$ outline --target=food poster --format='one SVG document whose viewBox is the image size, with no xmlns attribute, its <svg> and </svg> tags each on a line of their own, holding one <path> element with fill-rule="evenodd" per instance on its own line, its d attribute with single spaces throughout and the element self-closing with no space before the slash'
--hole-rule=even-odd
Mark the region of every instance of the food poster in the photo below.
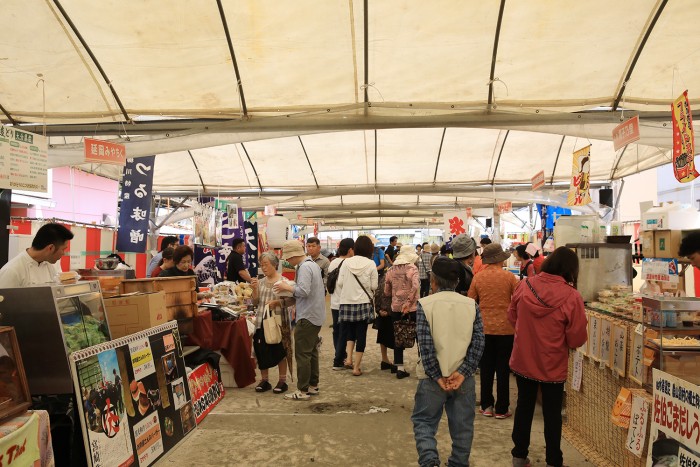
<svg viewBox="0 0 700 467">
<path fill-rule="evenodd" d="M 113 440 L 109 445 L 111 450 L 90 443 L 93 465 L 151 465 L 180 442 L 196 425 L 194 411 L 183 357 L 175 322 L 170 322 L 165 325 L 99 345 L 71 355 L 72 359 L 79 359 L 76 364 L 83 385 L 105 384 L 107 388 L 113 387 L 110 400 L 113 407 L 109 413 L 117 413 L 107 420 L 107 429 L 117 433 L 117 426 L 121 435 L 119 448 Z M 85 423 L 90 427 L 102 429 L 85 404 Z M 171 325 L 167 331 L 153 333 L 153 331 Z M 98 447 L 99 464 L 94 455 L 95 447 Z M 121 398 L 117 398 L 116 386 L 120 386 Z M 95 354 L 81 360 L 87 351 Z M 104 375 L 110 376 L 106 381 Z"/>
<path fill-rule="evenodd" d="M 653 369 L 653 401 L 651 405 L 651 426 L 647 462 L 646 466 L 687 466 L 700 465 L 700 387 L 656 369 Z"/>
<path fill-rule="evenodd" d="M 134 456 L 131 444 L 129 421 L 125 408 L 125 393 L 123 389 L 123 373 L 118 362 L 116 350 L 111 349 L 92 356 L 78 363 L 77 370 L 80 387 L 81 402 L 83 410 L 84 424 L 87 428 L 87 441 L 90 447 L 92 466 L 128 466 L 134 464 Z"/>
</svg>

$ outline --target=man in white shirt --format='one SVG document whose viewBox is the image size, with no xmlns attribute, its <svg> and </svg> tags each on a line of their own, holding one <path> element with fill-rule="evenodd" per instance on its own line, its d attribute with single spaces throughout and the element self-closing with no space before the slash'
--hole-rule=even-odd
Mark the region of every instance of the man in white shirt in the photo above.
<svg viewBox="0 0 700 467">
<path fill-rule="evenodd" d="M 41 227 L 37 232 L 32 242 L 32 246 L 5 264 L 0 271 L 0 289 L 24 287 L 57 282 L 57 277 L 62 271 L 56 264 L 64 254 L 69 242 L 74 236 L 71 231 L 62 225 L 54 223 L 49 223 Z"/>
</svg>

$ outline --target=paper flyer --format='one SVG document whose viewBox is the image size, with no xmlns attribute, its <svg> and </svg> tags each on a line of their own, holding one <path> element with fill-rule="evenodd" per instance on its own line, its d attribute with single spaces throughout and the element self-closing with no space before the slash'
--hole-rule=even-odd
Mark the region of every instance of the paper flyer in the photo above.
<svg viewBox="0 0 700 467">
<path fill-rule="evenodd" d="M 134 426 L 134 437 L 140 466 L 147 466 L 154 462 L 164 451 L 162 437 L 161 428 L 157 411 L 153 413 Z"/>
<path fill-rule="evenodd" d="M 131 356 L 131 361 L 134 373 L 134 376 L 137 381 L 142 379 L 154 373 L 155 369 L 152 352 L 148 338 L 145 338 L 129 344 L 129 349 Z"/>
</svg>

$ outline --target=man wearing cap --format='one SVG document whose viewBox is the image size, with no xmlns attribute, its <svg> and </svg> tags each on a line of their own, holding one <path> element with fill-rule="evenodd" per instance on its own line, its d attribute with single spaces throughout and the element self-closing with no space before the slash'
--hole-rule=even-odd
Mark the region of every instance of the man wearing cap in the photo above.
<svg viewBox="0 0 700 467">
<path fill-rule="evenodd" d="M 420 288 L 420 297 L 424 297 L 430 294 L 430 267 L 432 256 L 429 244 L 425 242 L 423 242 L 417 265 L 419 270 Z"/>
<path fill-rule="evenodd" d="M 452 246 L 453 258 L 460 264 L 460 277 L 459 282 L 455 290 L 456 292 L 466 296 L 470 287 L 474 275 L 472 268 L 475 259 L 476 249 L 476 242 L 469 236 L 465 234 L 461 234 L 452 239 Z"/>
<path fill-rule="evenodd" d="M 476 399 L 474 375 L 484 348 L 484 336 L 479 308 L 475 301 L 454 291 L 460 276 L 460 266 L 455 260 L 445 257 L 438 257 L 432 266 L 431 285 L 433 295 L 419 299 L 417 310 L 417 337 L 420 359 L 416 371 L 419 379 L 412 418 L 420 466 L 441 466 L 435 437 L 444 409 L 447 414 L 453 452 L 447 462 L 451 466 L 468 466 L 473 437 Z"/>
<path fill-rule="evenodd" d="M 296 325 L 294 329 L 295 351 L 295 357 L 297 368 L 297 391 L 284 396 L 286 400 L 308 400 L 310 396 L 319 394 L 319 354 L 317 346 L 319 342 L 319 333 L 325 320 L 325 290 L 321 273 L 321 268 L 317 266 L 311 258 L 306 256 L 302 243 L 297 240 L 288 240 L 283 244 L 282 253 L 282 258 L 297 268 L 295 285 L 281 281 L 275 284 L 273 289 L 276 294 L 286 291 L 291 292 L 296 300 Z"/>
</svg>

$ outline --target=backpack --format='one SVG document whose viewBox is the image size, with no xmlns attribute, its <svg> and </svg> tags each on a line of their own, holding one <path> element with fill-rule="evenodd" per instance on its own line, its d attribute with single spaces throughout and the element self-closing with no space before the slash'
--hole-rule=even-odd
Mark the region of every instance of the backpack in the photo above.
<svg viewBox="0 0 700 467">
<path fill-rule="evenodd" d="M 342 264 L 345 260 L 343 259 L 338 267 L 328 273 L 327 279 L 326 286 L 328 293 L 333 294 L 335 291 L 337 282 Z"/>
</svg>

